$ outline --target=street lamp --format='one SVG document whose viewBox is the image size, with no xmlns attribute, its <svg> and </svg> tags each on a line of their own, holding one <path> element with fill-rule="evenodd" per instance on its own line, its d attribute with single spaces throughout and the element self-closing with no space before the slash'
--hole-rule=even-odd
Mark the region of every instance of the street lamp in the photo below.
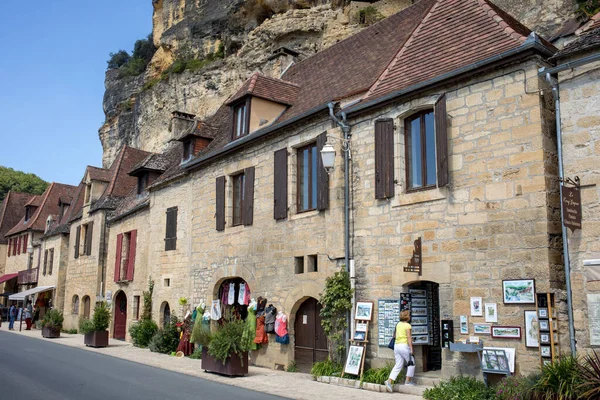
<svg viewBox="0 0 600 400">
<path fill-rule="evenodd" d="M 323 147 L 321 151 L 321 154 L 323 165 L 327 172 L 329 173 L 333 170 L 336 153 L 335 149 L 334 148 L 331 144 L 327 143 Z"/>
</svg>

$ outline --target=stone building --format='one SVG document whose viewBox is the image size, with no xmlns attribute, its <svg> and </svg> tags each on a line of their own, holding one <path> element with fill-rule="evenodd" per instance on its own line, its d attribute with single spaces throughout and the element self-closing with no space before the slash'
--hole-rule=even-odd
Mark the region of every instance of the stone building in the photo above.
<svg viewBox="0 0 600 400">
<path fill-rule="evenodd" d="M 553 57 L 557 66 L 543 71 L 552 74 L 555 89 L 559 95 L 560 119 L 563 153 L 564 177 L 572 179 L 580 178 L 580 189 L 581 225 L 579 229 L 567 231 L 568 246 L 571 274 L 575 337 L 578 350 L 586 350 L 600 346 L 600 200 L 600 113 L 600 12 L 576 30 L 572 42 Z"/>
<path fill-rule="evenodd" d="M 89 318 L 96 302 L 104 300 L 106 287 L 107 227 L 106 223 L 109 216 L 117 207 L 119 203 L 137 184 L 137 179 L 126 174 L 133 166 L 150 154 L 130 147 L 124 146 L 109 169 L 104 169 L 88 166 L 81 183 L 83 187 L 83 200 L 81 210 L 70 218 L 69 245 L 66 278 L 64 309 L 65 320 L 64 325 L 66 329 L 78 328 L 79 317 Z"/>
<path fill-rule="evenodd" d="M 181 218 L 191 226 L 191 259 L 191 296 L 193 303 L 220 299 L 227 306 L 226 291 L 246 284 L 254 297 L 262 296 L 289 317 L 290 344 L 275 343 L 274 338 L 251 356 L 253 364 L 274 367 L 295 360 L 303 369 L 326 356 L 327 345 L 320 329 L 317 302 L 326 278 L 342 267 L 344 256 L 344 185 L 342 129 L 350 133 L 350 255 L 355 267 L 357 300 L 375 301 L 375 316 L 379 299 L 396 298 L 412 289 L 428 292 L 430 337 L 415 351 L 422 370 L 441 370 L 446 375 L 479 370 L 478 360 L 440 348 L 440 319 L 453 319 L 455 339 L 459 339 L 459 316 L 470 315 L 469 299 L 498 304 L 497 326 L 523 326 L 524 311 L 536 305 L 503 305 L 503 279 L 535 279 L 536 292 L 554 292 L 563 299 L 557 171 L 552 100 L 540 87 L 537 72 L 556 49 L 489 2 L 469 0 L 452 3 L 424 0 L 289 68 L 280 80 L 255 74 L 210 118 L 198 125 L 197 136 L 213 136 L 207 147 L 189 161 L 172 167 L 177 183 L 156 187 L 150 205 L 160 205 L 152 226 L 158 226 L 176 196 L 179 205 L 191 200 L 192 215 Z M 519 339 L 482 338 L 489 346 L 515 348 L 517 373 L 540 365 L 539 349 L 527 347 L 523 336 Z M 373 366 L 394 357 L 380 340 L 377 317 L 371 323 L 367 356 Z M 326 142 L 335 146 L 338 156 L 332 173 L 326 173 L 319 154 Z M 420 237 L 423 273 L 403 272 Z M 472 316 L 467 329 L 472 335 L 474 323 L 485 323 L 484 317 Z M 566 332 L 563 306 L 560 311 L 560 332 Z M 337 116 L 344 121 L 338 123 L 329 116 L 330 104 Z M 165 251 L 156 265 L 168 260 Z"/>
</svg>

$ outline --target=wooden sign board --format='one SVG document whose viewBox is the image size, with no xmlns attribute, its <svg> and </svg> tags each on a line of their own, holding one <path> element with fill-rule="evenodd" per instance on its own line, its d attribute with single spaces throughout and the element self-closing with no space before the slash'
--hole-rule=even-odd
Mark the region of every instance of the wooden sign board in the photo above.
<svg viewBox="0 0 600 400">
<path fill-rule="evenodd" d="M 420 277 L 422 274 L 422 244 L 421 237 L 420 237 L 414 241 L 414 247 L 413 254 L 408 264 L 404 268 L 404 272 L 417 272 Z"/>
<path fill-rule="evenodd" d="M 563 186 L 562 190 L 563 220 L 564 225 L 569 228 L 573 232 L 578 229 L 581 229 L 582 213 L 580 187 L 571 187 Z"/>
</svg>

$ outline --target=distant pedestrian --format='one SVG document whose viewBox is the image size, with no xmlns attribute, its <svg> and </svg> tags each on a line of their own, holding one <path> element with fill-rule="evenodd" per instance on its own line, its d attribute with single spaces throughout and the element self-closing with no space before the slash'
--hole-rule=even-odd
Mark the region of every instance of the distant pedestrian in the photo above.
<svg viewBox="0 0 600 400">
<path fill-rule="evenodd" d="M 14 330 L 14 324 L 17 314 L 17 309 L 14 303 L 12 303 L 10 308 L 9 311 L 9 330 Z"/>
<path fill-rule="evenodd" d="M 27 305 L 24 311 L 25 313 L 26 330 L 31 330 L 33 313 L 33 309 L 31 301 L 28 301 Z"/>
</svg>

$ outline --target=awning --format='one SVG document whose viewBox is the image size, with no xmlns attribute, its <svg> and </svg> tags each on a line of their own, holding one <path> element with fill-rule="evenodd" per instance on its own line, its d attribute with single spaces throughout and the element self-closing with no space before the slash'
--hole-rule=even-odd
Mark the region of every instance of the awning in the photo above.
<svg viewBox="0 0 600 400">
<path fill-rule="evenodd" d="M 18 277 L 18 273 L 14 273 L 16 274 L 6 274 L 0 277 L 0 283 L 3 283 L 7 281 Z"/>
<path fill-rule="evenodd" d="M 13 294 L 9 296 L 9 300 L 13 300 L 22 301 L 24 300 L 26 296 L 28 296 L 42 292 L 54 289 L 56 287 L 54 286 L 37 286 L 39 287 L 34 288 L 21 292 Z"/>
</svg>

